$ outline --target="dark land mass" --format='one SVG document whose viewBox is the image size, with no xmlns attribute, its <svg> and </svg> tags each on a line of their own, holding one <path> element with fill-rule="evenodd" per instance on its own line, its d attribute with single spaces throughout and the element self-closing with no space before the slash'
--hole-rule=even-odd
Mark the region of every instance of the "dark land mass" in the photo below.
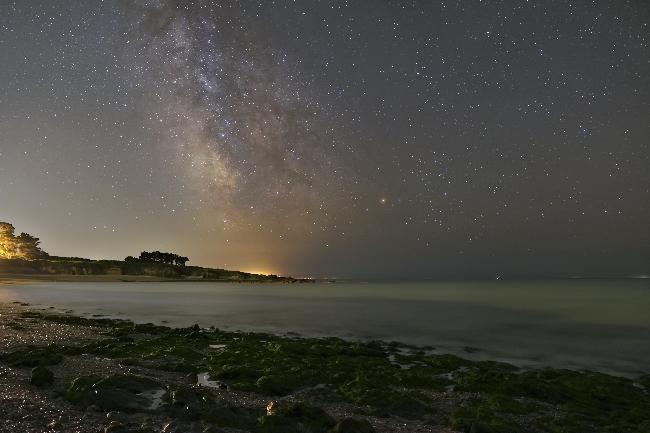
<svg viewBox="0 0 650 433">
<path fill-rule="evenodd" d="M 600 373 L 549 368 L 529 370 L 498 362 L 474 362 L 450 355 L 432 354 L 429 349 L 388 342 L 354 342 L 333 338 L 303 338 L 297 335 L 282 336 L 260 333 L 227 332 L 214 328 L 175 328 L 96 317 L 92 319 L 29 309 L 26 305 L 0 303 L 0 401 L 0 431 L 15 433 L 28 431 L 153 433 L 158 432 L 346 433 L 431 432 L 498 433 L 647 433 L 650 429 L 650 374 L 628 379 Z"/>
<path fill-rule="evenodd" d="M 313 279 L 299 279 L 274 275 L 266 275 L 186 265 L 190 258 L 173 253 L 156 251 L 142 251 L 138 257 L 129 256 L 122 260 L 97 260 L 75 257 L 61 257 L 51 255 L 41 249 L 40 239 L 27 233 L 15 234 L 15 227 L 10 223 L 0 221 L 0 276 L 6 279 L 36 279 L 60 281 L 201 281 L 278 282 L 290 283 L 303 282 L 313 282 Z"/>
<path fill-rule="evenodd" d="M 48 256 L 44 258 L 31 260 L 21 259 L 0 259 L 0 275 L 6 278 L 21 278 L 72 281 L 213 281 L 258 282 L 273 282 L 294 283 L 313 282 L 313 279 L 302 279 L 272 275 L 253 274 L 244 272 L 228 270 L 142 261 L 136 260 L 94 260 L 81 258 Z"/>
</svg>

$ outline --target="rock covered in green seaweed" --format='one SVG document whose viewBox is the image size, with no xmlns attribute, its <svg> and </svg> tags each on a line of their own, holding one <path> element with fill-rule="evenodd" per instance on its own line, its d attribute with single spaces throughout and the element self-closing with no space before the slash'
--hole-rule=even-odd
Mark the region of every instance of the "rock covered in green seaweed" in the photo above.
<svg viewBox="0 0 650 433">
<path fill-rule="evenodd" d="M 41 366 L 36 366 L 31 371 L 30 380 L 30 384 L 35 386 L 42 387 L 50 385 L 54 382 L 54 376 L 53 372 L 45 367 Z"/>
<path fill-rule="evenodd" d="M 2 362 L 16 366 L 46 365 L 59 362 L 63 356 L 86 354 L 119 359 L 121 364 L 136 365 L 154 369 L 197 373 L 206 372 L 235 391 L 247 391 L 274 398 L 290 395 L 293 401 L 309 395 L 317 400 L 330 402 L 342 399 L 354 406 L 357 413 L 376 416 L 387 416 L 444 422 L 460 432 L 611 433 L 647 433 L 650 429 L 650 374 L 633 380 L 599 373 L 552 369 L 525 370 L 500 362 L 474 362 L 451 355 L 434 354 L 396 343 L 350 342 L 335 338 L 290 338 L 258 333 L 227 332 L 215 329 L 201 329 L 197 326 L 175 329 L 150 324 L 138 325 L 129 322 L 101 319 L 96 325 L 92 319 L 58 318 L 54 316 L 38 316 L 48 320 L 73 323 L 77 326 L 97 326 L 104 330 L 107 338 L 79 346 L 35 348 L 27 347 L 2 355 Z M 251 431 L 295 426 L 289 415 L 264 415 L 255 409 L 231 406 L 223 402 L 196 403 L 204 397 L 196 398 L 189 412 L 177 412 L 180 417 L 197 417 L 225 426 Z M 69 400 L 83 399 L 86 387 L 93 387 L 102 377 L 85 377 L 67 391 Z M 179 402 L 190 401 L 179 393 L 175 399 Z M 440 404 L 441 396 L 450 404 Z"/>
<path fill-rule="evenodd" d="M 259 433 L 328 433 L 336 424 L 334 420 L 323 409 L 303 403 L 280 401 L 273 401 L 267 407 L 267 414 L 259 419 L 258 425 L 256 431 Z"/>
<path fill-rule="evenodd" d="M 104 411 L 117 410 L 135 412 L 145 412 L 155 410 L 161 406 L 166 389 L 164 385 L 150 378 L 127 374 L 117 374 L 105 377 L 95 375 L 79 377 L 71 382 L 65 393 L 67 399 L 84 407 L 95 405 Z"/>
<path fill-rule="evenodd" d="M 62 360 L 63 356 L 60 352 L 60 348 L 54 345 L 44 347 L 28 346 L 0 355 L 0 360 L 14 367 L 25 367 L 46 366 L 59 364 Z"/>
<path fill-rule="evenodd" d="M 345 418 L 336 424 L 336 426 L 332 429 L 332 433 L 375 433 L 375 431 L 371 424 L 367 420 L 355 418 Z"/>
</svg>

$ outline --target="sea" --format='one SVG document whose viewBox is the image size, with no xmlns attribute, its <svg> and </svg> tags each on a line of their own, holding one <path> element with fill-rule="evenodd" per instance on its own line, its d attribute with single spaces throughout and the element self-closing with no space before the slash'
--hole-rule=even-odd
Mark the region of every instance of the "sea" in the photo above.
<svg viewBox="0 0 650 433">
<path fill-rule="evenodd" d="M 195 324 L 227 330 L 256 331 L 295 336 L 316 337 L 338 337 L 350 340 L 371 340 L 394 341 L 425 348 L 432 353 L 449 353 L 470 359 L 503 361 L 527 368 L 549 367 L 599 371 L 624 376 L 633 376 L 650 373 L 650 279 L 571 280 L 379 282 L 346 282 L 302 284 L 205 282 L 117 282 L 113 283 L 59 282 L 29 282 L 25 284 L 0 284 L 0 302 L 22 302 L 31 304 L 33 308 L 85 316 L 129 319 L 139 323 L 154 323 L 183 328 Z"/>
</svg>

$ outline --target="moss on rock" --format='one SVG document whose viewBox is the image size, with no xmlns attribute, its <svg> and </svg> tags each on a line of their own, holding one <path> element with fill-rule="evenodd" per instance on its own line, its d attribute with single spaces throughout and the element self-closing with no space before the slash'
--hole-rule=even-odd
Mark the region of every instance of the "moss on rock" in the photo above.
<svg viewBox="0 0 650 433">
<path fill-rule="evenodd" d="M 272 402 L 267 408 L 267 414 L 259 419 L 256 431 L 260 433 L 327 433 L 335 426 L 335 422 L 323 409 L 302 403 L 288 402 Z"/>
<path fill-rule="evenodd" d="M 145 377 L 127 374 L 116 374 L 105 377 L 94 375 L 80 377 L 72 381 L 66 391 L 65 395 L 68 400 L 85 407 L 95 405 L 104 410 L 118 410 L 144 412 L 156 409 L 152 404 L 152 399 L 148 397 L 146 393 L 159 390 L 164 391 L 165 387 L 157 381 Z"/>
<path fill-rule="evenodd" d="M 332 433 L 375 433 L 375 430 L 372 426 L 367 420 L 355 418 L 345 418 L 336 424 L 336 426 L 332 429 Z"/>
<path fill-rule="evenodd" d="M 14 367 L 29 367 L 55 365 L 60 363 L 63 359 L 60 349 L 57 346 L 51 345 L 50 346 L 44 347 L 29 346 L 25 348 L 18 349 L 11 352 L 0 355 L 0 360 Z"/>
<path fill-rule="evenodd" d="M 30 367 L 58 364 L 64 355 L 74 356 L 84 353 L 119 359 L 122 364 L 138 365 L 156 369 L 189 372 L 209 371 L 211 377 L 227 383 L 233 390 L 250 391 L 269 396 L 303 396 L 315 389 L 330 389 L 331 398 L 341 398 L 355 405 L 357 413 L 418 419 L 444 418 L 453 429 L 465 432 L 493 432 L 508 433 L 518 431 L 554 433 L 645 433 L 650 430 L 650 374 L 633 380 L 599 373 L 554 369 L 523 370 L 501 362 L 474 362 L 452 355 L 435 355 L 397 343 L 351 342 L 335 338 L 289 338 L 259 333 L 244 333 L 201 329 L 197 326 L 175 329 L 149 324 L 139 325 L 124 321 L 51 317 L 39 313 L 28 316 L 83 326 L 96 326 L 105 330 L 106 338 L 86 345 L 63 347 L 26 347 L 1 355 L 0 359 L 11 366 Z M 260 414 L 253 410 L 216 402 L 199 415 L 221 425 L 250 430 L 277 431 L 281 428 L 293 429 L 299 416 L 280 413 L 257 419 Z M 70 401 L 84 402 L 90 389 L 106 378 L 90 376 L 76 379 L 65 392 Z M 113 397 L 134 392 L 124 385 L 106 381 L 100 388 L 110 389 Z M 437 397 L 442 391 L 448 404 L 439 404 Z"/>
<path fill-rule="evenodd" d="M 35 386 L 42 387 L 50 385 L 54 382 L 54 375 L 52 371 L 42 366 L 36 366 L 31 371 L 30 380 L 30 384 Z"/>
</svg>

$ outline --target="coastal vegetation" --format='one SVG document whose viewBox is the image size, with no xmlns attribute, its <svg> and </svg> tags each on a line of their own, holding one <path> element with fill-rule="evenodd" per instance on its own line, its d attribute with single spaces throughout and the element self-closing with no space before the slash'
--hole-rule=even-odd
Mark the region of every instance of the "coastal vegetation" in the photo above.
<svg viewBox="0 0 650 433">
<path fill-rule="evenodd" d="M 26 233 L 22 233 L 16 237 L 15 233 L 15 229 L 12 224 L 4 222 L 0 222 L 0 259 L 26 259 L 26 260 L 46 257 L 48 255 L 40 249 L 40 240 L 32 235 Z"/>
<path fill-rule="evenodd" d="M 297 279 L 272 275 L 255 274 L 224 269 L 187 266 L 188 257 L 169 252 L 152 251 L 154 252 L 142 251 L 138 257 L 129 256 L 122 260 L 94 260 L 85 258 L 52 256 L 41 250 L 39 239 L 26 233 L 16 236 L 14 225 L 0 221 L 0 274 L 22 276 L 39 276 L 44 277 L 67 276 L 111 276 L 126 280 L 130 277 L 141 277 L 174 280 L 195 281 L 199 280 L 214 281 L 296 282 L 310 282 L 310 279 Z"/>
<path fill-rule="evenodd" d="M 58 391 L 60 396 L 83 408 L 96 405 L 104 410 L 149 411 L 149 401 L 141 399 L 148 391 L 157 390 L 163 395 L 159 410 L 180 416 L 190 411 L 193 417 L 218 425 L 258 433 L 284 433 L 373 432 L 367 419 L 393 418 L 418 421 L 432 425 L 446 425 L 455 431 L 469 433 L 644 433 L 650 430 L 650 382 L 648 375 L 630 379 L 595 372 L 558 369 L 523 369 L 506 363 L 487 361 L 470 361 L 456 356 L 434 353 L 433 348 L 419 348 L 398 343 L 346 341 L 336 338 L 305 338 L 258 333 L 229 332 L 213 328 L 176 328 L 111 319 L 92 319 L 25 311 L 23 318 L 100 329 L 104 338 L 89 343 L 22 347 L 0 355 L 0 361 L 16 368 L 46 367 L 60 363 L 66 357 L 89 355 L 115 360 L 124 365 L 136 366 L 152 373 L 150 377 L 110 375 L 84 372 Z M 220 403 L 212 388 L 225 392 L 242 392 L 260 396 L 271 402 L 265 410 Z M 155 378 L 165 376 L 155 372 L 176 372 L 196 377 L 203 375 L 210 380 L 202 387 L 173 387 Z M 349 405 L 360 418 L 336 421 L 321 408 L 334 404 Z M 36 380 L 39 386 L 49 386 L 50 376 L 41 369 Z"/>
<path fill-rule="evenodd" d="M 138 258 L 133 257 L 129 256 L 125 258 L 125 262 L 133 262 L 156 263 L 160 263 L 179 266 L 185 266 L 189 259 L 190 258 L 182 256 L 172 253 L 165 253 L 158 251 L 151 252 L 143 251 Z"/>
<path fill-rule="evenodd" d="M 298 279 L 273 275 L 263 275 L 223 269 L 192 266 L 175 265 L 164 263 L 135 260 L 95 260 L 87 259 L 50 256 L 42 259 L 27 260 L 21 259 L 0 259 L 0 273 L 6 276 L 54 278 L 65 276 L 91 277 L 106 276 L 118 281 L 130 281 L 131 277 L 151 278 L 155 279 L 181 281 L 239 281 L 272 282 L 309 282 L 314 281 L 309 279 Z"/>
</svg>

